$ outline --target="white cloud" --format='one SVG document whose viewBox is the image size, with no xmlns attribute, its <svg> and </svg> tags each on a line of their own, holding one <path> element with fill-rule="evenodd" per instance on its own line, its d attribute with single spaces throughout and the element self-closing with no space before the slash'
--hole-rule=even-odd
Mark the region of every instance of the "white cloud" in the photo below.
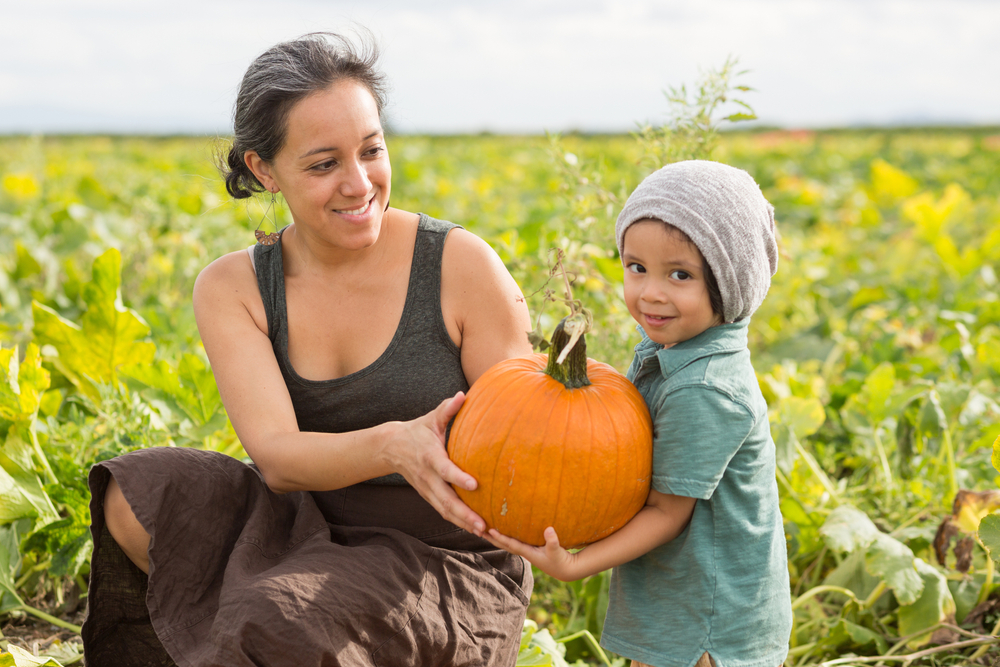
<svg viewBox="0 0 1000 667">
<path fill-rule="evenodd" d="M 161 2 L 37 0 L 5 6 L 0 34 L 0 132 L 15 129 L 68 130 L 224 131 L 241 74 L 253 57 L 273 43 L 315 30 L 343 30 L 354 24 L 368 25 L 380 42 L 391 85 L 389 117 L 403 131 L 559 131 L 573 128 L 623 130 L 664 113 L 663 88 L 696 79 L 699 69 L 719 66 L 732 53 L 751 71 L 745 81 L 759 91 L 749 98 L 765 122 L 795 125 L 823 125 L 915 119 L 1000 123 L 1000 59 L 994 39 L 1000 23 L 1000 3 L 970 0 L 948 2 L 880 0 L 707 0 L 696 4 L 677 0 L 618 2 L 555 0 L 515 0 L 503 3 L 438 0 L 416 4 L 403 0 L 334 1 L 288 0 L 284 2 L 201 0 Z"/>
</svg>

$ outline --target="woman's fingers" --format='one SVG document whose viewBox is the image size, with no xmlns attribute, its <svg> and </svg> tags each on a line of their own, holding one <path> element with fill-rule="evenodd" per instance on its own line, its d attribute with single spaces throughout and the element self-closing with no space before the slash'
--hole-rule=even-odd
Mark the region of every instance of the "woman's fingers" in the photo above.
<svg viewBox="0 0 1000 667">
<path fill-rule="evenodd" d="M 443 435 L 446 429 L 447 425 L 456 414 L 464 403 L 466 396 L 464 392 L 459 391 L 452 397 L 441 402 L 434 412 L 435 415 L 438 419 L 438 424 Z"/>
<path fill-rule="evenodd" d="M 476 480 L 453 463 L 448 456 L 445 445 L 445 436 L 448 424 L 460 409 L 465 399 L 464 392 L 460 392 L 441 402 L 434 410 L 408 424 L 406 431 L 409 435 L 406 440 L 400 441 L 396 451 L 403 453 L 399 460 L 399 470 L 424 499 L 428 501 L 443 518 L 468 531 L 481 536 L 485 530 L 485 522 L 459 498 L 452 485 L 473 491 L 477 486 Z"/>
</svg>

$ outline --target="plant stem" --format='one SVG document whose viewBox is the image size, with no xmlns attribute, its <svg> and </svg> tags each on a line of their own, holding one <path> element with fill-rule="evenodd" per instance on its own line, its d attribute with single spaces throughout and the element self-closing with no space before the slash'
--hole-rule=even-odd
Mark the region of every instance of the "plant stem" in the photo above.
<svg viewBox="0 0 1000 667">
<path fill-rule="evenodd" d="M 886 582 L 884 580 L 879 582 L 875 588 L 862 604 L 862 609 L 867 609 L 874 605 L 880 596 L 884 593 L 887 588 Z"/>
<path fill-rule="evenodd" d="M 58 484 L 59 481 L 41 448 L 37 435 L 33 418 L 28 430 L 30 434 L 32 444 L 35 454 L 43 467 L 48 478 L 50 484 Z"/>
<path fill-rule="evenodd" d="M 983 550 L 986 558 L 986 567 L 985 580 L 977 600 L 977 604 L 981 604 L 987 600 L 992 589 L 994 577 L 995 565 L 991 553 L 985 546 L 976 532 L 975 537 L 976 541 Z"/>
<path fill-rule="evenodd" d="M 872 433 L 883 471 L 886 483 L 886 490 L 887 500 L 891 499 L 892 491 L 894 484 L 891 468 L 888 461 L 884 446 L 878 432 L 879 426 L 872 427 Z"/>
<path fill-rule="evenodd" d="M 835 505 L 840 505 L 840 498 L 828 477 L 808 451 L 807 451 L 796 438 L 795 447 L 799 454 L 806 461 L 807 465 L 813 473 L 819 480 L 829 494 L 831 499 Z"/>
<path fill-rule="evenodd" d="M 861 604 L 853 592 L 847 588 L 831 585 L 820 585 L 808 590 L 793 601 L 791 607 L 793 611 L 801 606 L 812 597 L 818 594 L 826 592 L 835 592 L 847 596 L 856 603 Z"/>
<path fill-rule="evenodd" d="M 572 336 L 565 331 L 567 323 L 571 322 L 571 318 L 580 317 L 579 315 L 571 315 L 560 321 L 552 336 L 547 366 L 544 372 L 560 382 L 569 389 L 583 387 L 591 384 L 587 375 L 587 362 L 585 336 L 578 333 L 578 338 L 563 363 L 559 363 L 558 359 L 564 348 L 568 346 L 571 341 Z"/>
<path fill-rule="evenodd" d="M 969 659 L 976 659 L 980 657 L 989 649 L 989 645 L 984 645 L 971 655 Z M 999 619 L 990 633 L 995 641 L 997 638 L 997 634 L 1000 633 L 1000 619 Z"/>
<path fill-rule="evenodd" d="M 556 640 L 561 643 L 565 643 L 581 637 L 585 638 L 595 652 L 602 663 L 608 667 L 611 667 L 611 663 L 601 648 L 599 643 L 590 631 L 586 630 L 582 630 L 566 637 Z"/>
<path fill-rule="evenodd" d="M 27 613 L 35 616 L 52 624 L 65 629 L 73 631 L 75 633 L 80 634 L 82 628 L 78 626 L 48 614 L 31 606 L 22 604 L 19 608 Z"/>
<path fill-rule="evenodd" d="M 949 428 L 943 429 L 943 446 L 948 473 L 947 477 L 948 485 L 948 497 L 953 498 L 957 495 L 958 487 L 952 439 Z"/>
<path fill-rule="evenodd" d="M 990 637 L 946 644 L 907 655 L 893 656 L 888 655 L 864 657 L 841 658 L 820 663 L 820 667 L 830 667 L 854 663 L 866 663 L 886 661 L 900 661 L 905 663 L 937 653 L 956 650 L 973 646 L 987 645 L 983 648 L 988 648 L 989 644 L 996 643 L 1000 638 Z"/>
</svg>

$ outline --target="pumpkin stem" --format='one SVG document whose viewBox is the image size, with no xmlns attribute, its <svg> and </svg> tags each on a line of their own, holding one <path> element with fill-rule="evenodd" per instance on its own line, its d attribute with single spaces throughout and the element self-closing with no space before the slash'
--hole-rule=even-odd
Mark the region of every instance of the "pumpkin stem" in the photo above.
<svg viewBox="0 0 1000 667">
<path fill-rule="evenodd" d="M 581 313 L 569 316 L 560 321 L 552 335 L 547 367 L 544 372 L 560 382 L 569 389 L 591 385 L 587 375 L 587 363 L 585 333 L 589 328 L 587 318 Z M 558 360 L 564 356 L 562 363 Z"/>
</svg>

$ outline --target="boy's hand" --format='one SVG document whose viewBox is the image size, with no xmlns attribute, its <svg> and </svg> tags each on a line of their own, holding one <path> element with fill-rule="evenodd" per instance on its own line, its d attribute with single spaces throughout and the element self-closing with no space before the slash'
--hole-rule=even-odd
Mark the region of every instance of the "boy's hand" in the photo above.
<svg viewBox="0 0 1000 667">
<path fill-rule="evenodd" d="M 484 537 L 493 545 L 525 558 L 534 565 L 547 574 L 562 581 L 573 581 L 580 578 L 574 571 L 574 565 L 578 556 L 561 547 L 554 527 L 549 527 L 544 530 L 545 545 L 540 547 L 526 544 L 515 539 L 501 534 L 495 529 L 490 529 Z"/>
</svg>

